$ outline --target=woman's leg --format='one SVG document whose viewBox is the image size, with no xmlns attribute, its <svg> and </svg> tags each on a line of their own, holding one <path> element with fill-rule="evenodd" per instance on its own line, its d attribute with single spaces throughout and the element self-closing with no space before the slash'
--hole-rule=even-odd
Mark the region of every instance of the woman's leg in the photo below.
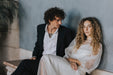
<svg viewBox="0 0 113 75">
<path fill-rule="evenodd" d="M 47 73 L 46 68 L 44 63 L 46 62 L 42 60 L 44 60 L 43 56 L 40 61 L 39 67 L 38 70 L 38 75 L 47 75 Z"/>
</svg>

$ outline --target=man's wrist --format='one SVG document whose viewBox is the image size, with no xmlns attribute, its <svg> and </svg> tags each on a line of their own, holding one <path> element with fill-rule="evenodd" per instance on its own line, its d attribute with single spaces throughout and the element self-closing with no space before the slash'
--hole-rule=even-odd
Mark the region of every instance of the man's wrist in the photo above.
<svg viewBox="0 0 113 75">
<path fill-rule="evenodd" d="M 36 56 L 32 56 L 32 58 L 38 58 Z"/>
</svg>

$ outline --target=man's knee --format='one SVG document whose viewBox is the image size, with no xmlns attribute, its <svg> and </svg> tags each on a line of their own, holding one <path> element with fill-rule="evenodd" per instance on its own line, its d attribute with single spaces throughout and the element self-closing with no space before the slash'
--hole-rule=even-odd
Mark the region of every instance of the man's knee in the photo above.
<svg viewBox="0 0 113 75">
<path fill-rule="evenodd" d="M 32 60 L 28 59 L 25 59 L 21 61 L 23 62 L 21 63 L 26 63 Z"/>
<path fill-rule="evenodd" d="M 24 59 L 26 60 L 22 60 L 20 63 L 18 67 L 21 67 L 29 65 L 30 60 L 28 59 Z"/>
</svg>

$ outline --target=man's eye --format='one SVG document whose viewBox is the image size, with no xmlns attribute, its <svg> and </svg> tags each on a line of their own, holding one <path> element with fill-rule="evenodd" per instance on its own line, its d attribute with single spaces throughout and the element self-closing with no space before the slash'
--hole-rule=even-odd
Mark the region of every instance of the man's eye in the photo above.
<svg viewBox="0 0 113 75">
<path fill-rule="evenodd" d="M 57 21 L 59 21 L 58 19 Z"/>
<path fill-rule="evenodd" d="M 85 28 L 85 26 L 82 27 Z"/>
</svg>

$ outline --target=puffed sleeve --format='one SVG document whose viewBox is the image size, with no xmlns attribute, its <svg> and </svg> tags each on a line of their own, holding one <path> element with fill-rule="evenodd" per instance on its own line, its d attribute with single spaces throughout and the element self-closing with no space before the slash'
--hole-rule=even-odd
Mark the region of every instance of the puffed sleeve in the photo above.
<svg viewBox="0 0 113 75">
<path fill-rule="evenodd" d="M 65 53 L 64 58 L 69 58 L 72 51 L 76 43 L 75 42 L 75 38 L 65 50 Z"/>
<path fill-rule="evenodd" d="M 100 46 L 99 51 L 97 55 L 93 55 L 90 57 L 89 58 L 86 62 L 85 66 L 86 70 L 86 72 L 90 74 L 92 71 L 96 69 L 99 64 L 101 58 L 102 52 L 102 45 L 100 43 Z"/>
</svg>

